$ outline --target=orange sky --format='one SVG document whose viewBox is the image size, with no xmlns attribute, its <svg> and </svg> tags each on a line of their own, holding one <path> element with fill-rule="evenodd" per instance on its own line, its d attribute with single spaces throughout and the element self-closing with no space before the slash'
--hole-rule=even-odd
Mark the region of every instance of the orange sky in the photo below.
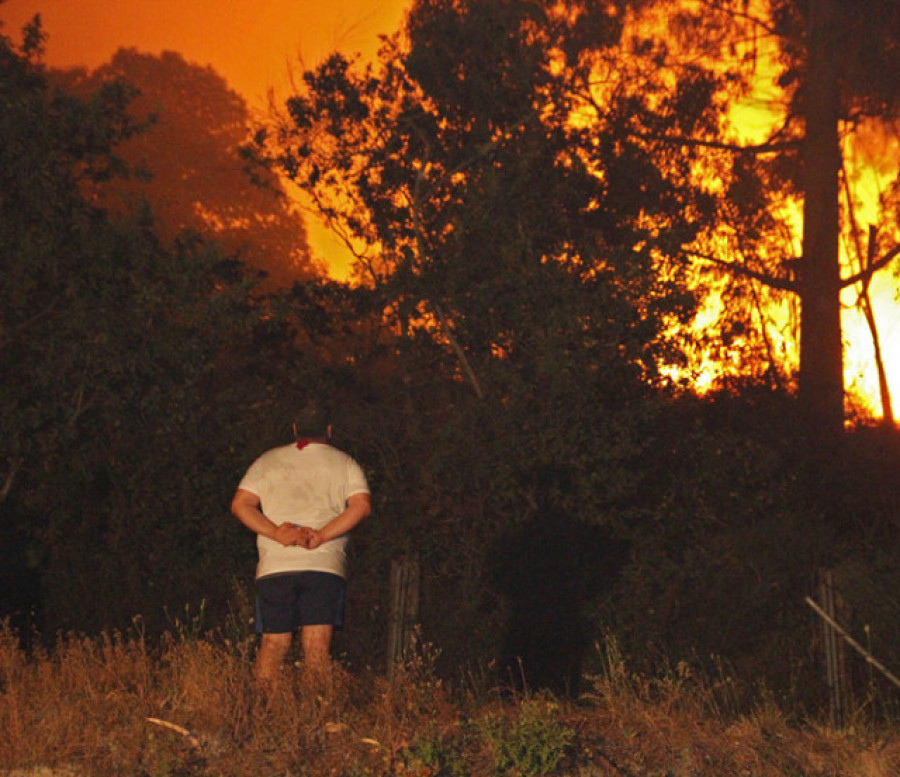
<svg viewBox="0 0 900 777">
<path fill-rule="evenodd" d="M 45 62 L 59 68 L 82 66 L 91 70 L 108 62 L 117 49 L 128 46 L 153 55 L 167 50 L 180 53 L 188 62 L 211 67 L 245 98 L 251 110 L 265 108 L 270 88 L 280 97 L 288 94 L 289 72 L 299 70 L 300 58 L 310 68 L 335 49 L 369 58 L 376 54 L 380 35 L 397 31 L 410 0 L 7 0 L 0 5 L 1 32 L 19 43 L 21 28 L 39 12 L 48 38 Z M 345 277 L 349 259 L 344 248 L 324 227 L 308 217 L 307 224 L 312 252 L 329 263 L 335 276 Z"/>
<path fill-rule="evenodd" d="M 189 62 L 211 66 L 254 107 L 264 104 L 268 87 L 285 84 L 289 66 L 295 66 L 300 55 L 310 67 L 325 54 L 337 48 L 346 53 L 360 52 L 370 57 L 377 49 L 378 35 L 397 30 L 409 0 L 7 0 L 0 5 L 0 17 L 7 35 L 18 41 L 20 28 L 38 12 L 48 35 L 47 63 L 57 67 L 81 65 L 93 68 L 109 60 L 118 47 L 134 47 L 154 55 L 166 50 L 180 52 Z"/>
</svg>

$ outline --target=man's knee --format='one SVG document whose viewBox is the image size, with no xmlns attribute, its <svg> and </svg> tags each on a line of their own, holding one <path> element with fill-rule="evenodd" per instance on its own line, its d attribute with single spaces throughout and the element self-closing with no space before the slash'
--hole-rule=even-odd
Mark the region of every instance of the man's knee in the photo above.
<svg viewBox="0 0 900 777">
<path fill-rule="evenodd" d="M 301 638 L 305 661 L 312 663 L 322 662 L 329 659 L 333 627 L 328 625 L 304 626 L 301 633 Z"/>
<path fill-rule="evenodd" d="M 290 648 L 292 640 L 292 634 L 288 633 L 263 633 L 261 636 L 261 648 L 267 651 L 284 655 L 287 653 Z"/>
<path fill-rule="evenodd" d="M 254 669 L 256 677 L 274 688 L 277 684 L 279 671 L 291 644 L 292 634 L 271 634 L 263 633 L 261 639 Z"/>
<path fill-rule="evenodd" d="M 292 640 L 292 634 L 273 634 L 263 633 L 261 637 L 257 658 L 258 669 L 264 674 L 269 674 L 282 664 L 290 648 Z"/>
</svg>

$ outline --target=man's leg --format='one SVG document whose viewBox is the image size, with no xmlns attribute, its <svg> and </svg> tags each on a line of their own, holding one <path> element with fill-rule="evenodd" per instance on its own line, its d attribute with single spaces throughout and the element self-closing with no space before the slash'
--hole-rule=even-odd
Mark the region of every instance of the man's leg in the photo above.
<svg viewBox="0 0 900 777">
<path fill-rule="evenodd" d="M 265 633 L 261 634 L 261 640 L 254 667 L 255 675 L 258 680 L 272 687 L 277 685 L 281 667 L 291 645 L 292 635 L 289 631 L 288 633 Z"/>
<path fill-rule="evenodd" d="M 302 627 L 301 636 L 301 641 L 305 663 L 312 669 L 326 668 L 330 661 L 330 649 L 333 631 L 333 625 L 307 625 Z"/>
<path fill-rule="evenodd" d="M 301 636 L 304 658 L 304 682 L 313 693 L 328 696 L 330 691 L 330 671 L 331 667 L 330 650 L 333 631 L 333 625 L 307 625 L 302 627 Z"/>
</svg>

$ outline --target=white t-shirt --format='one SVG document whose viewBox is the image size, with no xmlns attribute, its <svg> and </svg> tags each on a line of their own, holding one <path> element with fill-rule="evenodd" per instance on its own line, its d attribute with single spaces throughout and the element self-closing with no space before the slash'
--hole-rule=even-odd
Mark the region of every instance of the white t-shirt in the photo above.
<svg viewBox="0 0 900 777">
<path fill-rule="evenodd" d="M 301 448 L 294 444 L 273 449 L 263 454 L 250 467 L 238 487 L 259 496 L 262 512 L 276 525 L 287 522 L 319 530 L 344 510 L 350 495 L 370 492 L 362 468 L 348 455 L 325 443 L 309 443 Z M 259 556 L 256 577 L 287 572 L 306 571 L 330 572 L 345 577 L 347 534 L 336 538 L 311 551 L 295 545 L 286 547 L 274 540 L 258 535 L 257 542 Z"/>
</svg>

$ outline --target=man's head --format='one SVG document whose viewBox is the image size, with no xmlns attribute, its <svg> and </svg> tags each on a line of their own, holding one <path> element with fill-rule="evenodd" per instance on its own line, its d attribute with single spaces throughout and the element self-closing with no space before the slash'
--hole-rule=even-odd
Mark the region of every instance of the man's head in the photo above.
<svg viewBox="0 0 900 777">
<path fill-rule="evenodd" d="M 321 403 L 311 402 L 299 410 L 294 416 L 293 425 L 295 439 L 307 438 L 330 439 L 331 435 L 331 424 L 330 413 Z"/>
</svg>

